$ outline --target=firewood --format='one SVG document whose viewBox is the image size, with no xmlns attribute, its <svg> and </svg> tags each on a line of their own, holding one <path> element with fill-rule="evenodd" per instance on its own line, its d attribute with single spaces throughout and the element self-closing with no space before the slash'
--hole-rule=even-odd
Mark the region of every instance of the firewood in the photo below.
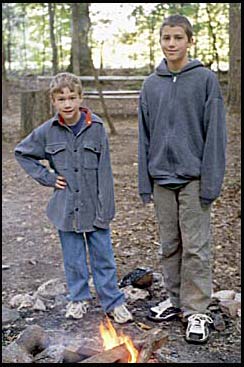
<svg viewBox="0 0 244 367">
<path fill-rule="evenodd" d="M 168 338 L 168 334 L 164 331 L 160 329 L 156 328 L 152 329 L 152 330 L 148 331 L 142 342 L 142 346 L 140 349 L 139 354 L 137 359 L 137 363 L 146 363 L 150 358 L 152 353 L 159 348 L 164 344 L 165 344 Z"/>
<path fill-rule="evenodd" d="M 101 352 L 101 350 L 97 350 L 89 346 L 85 345 L 76 345 L 75 343 L 71 344 L 67 346 L 66 346 L 63 352 L 63 362 L 66 363 L 74 363 L 79 362 L 92 356 L 96 355 Z"/>
<path fill-rule="evenodd" d="M 122 363 L 127 362 L 129 357 L 129 353 L 124 343 L 120 345 L 115 347 L 111 349 L 104 351 L 77 363 Z"/>
</svg>

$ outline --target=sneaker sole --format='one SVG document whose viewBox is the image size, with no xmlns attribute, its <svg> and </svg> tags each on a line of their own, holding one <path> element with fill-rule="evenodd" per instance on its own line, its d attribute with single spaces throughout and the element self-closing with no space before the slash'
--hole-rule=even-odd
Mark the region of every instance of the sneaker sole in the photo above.
<svg viewBox="0 0 244 367">
<path fill-rule="evenodd" d="M 207 337 L 206 339 L 202 340 L 194 339 L 190 339 L 185 337 L 185 341 L 186 339 L 187 343 L 192 344 L 206 344 L 209 338 Z"/>
<path fill-rule="evenodd" d="M 135 319 L 131 319 L 131 318 L 125 321 L 119 321 L 115 320 L 114 316 L 112 314 L 106 313 L 107 317 L 108 315 L 109 317 L 110 318 L 115 322 L 119 324 L 123 324 L 133 322 L 134 320 Z"/>
<path fill-rule="evenodd" d="M 156 317 L 152 315 L 149 313 L 147 316 L 148 319 L 153 321 L 156 322 L 169 321 L 175 319 L 180 318 L 180 313 L 175 314 L 174 312 L 174 314 L 170 314 L 167 316 L 162 318 L 158 317 Z"/>
</svg>

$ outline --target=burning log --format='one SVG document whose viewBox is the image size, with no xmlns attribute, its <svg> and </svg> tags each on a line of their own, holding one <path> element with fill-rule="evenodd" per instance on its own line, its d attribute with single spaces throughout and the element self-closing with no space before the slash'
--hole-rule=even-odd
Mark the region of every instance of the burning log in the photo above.
<svg viewBox="0 0 244 367">
<path fill-rule="evenodd" d="M 128 361 L 129 356 L 129 352 L 126 347 L 125 344 L 121 344 L 111 349 L 107 350 L 104 351 L 88 358 L 78 363 L 123 363 Z"/>
<path fill-rule="evenodd" d="M 91 357 L 101 352 L 100 350 L 96 350 L 88 345 L 89 346 L 81 345 L 83 346 L 78 346 L 74 344 L 71 344 L 66 347 L 65 348 L 63 352 L 63 362 L 66 363 L 74 363 L 79 362 L 83 360 Z"/>
</svg>

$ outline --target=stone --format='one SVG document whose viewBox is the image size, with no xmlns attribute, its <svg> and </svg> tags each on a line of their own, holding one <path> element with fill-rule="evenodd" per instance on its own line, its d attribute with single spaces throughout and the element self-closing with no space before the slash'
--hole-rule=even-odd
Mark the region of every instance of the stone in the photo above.
<svg viewBox="0 0 244 367">
<path fill-rule="evenodd" d="M 235 291 L 231 290 L 222 290 L 217 292 L 216 292 L 212 294 L 212 297 L 219 299 L 220 301 L 225 300 L 233 300 L 235 297 Z"/>
<path fill-rule="evenodd" d="M 16 310 L 9 309 L 7 306 L 6 308 L 3 304 L 2 309 L 2 325 L 6 325 L 15 321 L 20 318 L 20 315 L 18 311 Z"/>
<path fill-rule="evenodd" d="M 236 318 L 238 315 L 238 309 L 240 309 L 240 303 L 234 300 L 225 300 L 220 302 L 220 308 L 224 314 L 225 314 L 231 317 L 232 318 Z"/>
<path fill-rule="evenodd" d="M 17 307 L 18 311 L 19 310 L 23 308 L 29 308 L 33 307 L 33 306 L 35 302 L 35 297 L 28 294 L 18 294 L 14 296 L 13 296 L 10 301 L 9 303 L 13 308 Z"/>
<path fill-rule="evenodd" d="M 62 283 L 60 279 L 56 278 L 57 279 L 51 279 L 48 281 L 39 286 L 35 294 L 36 296 L 49 297 L 54 297 L 61 294 L 64 294 L 66 291 L 64 284 Z"/>
<path fill-rule="evenodd" d="M 7 346 L 3 348 L 2 353 L 2 363 L 18 363 L 16 364 L 23 363 L 32 363 L 33 359 L 31 355 L 23 348 L 15 342 L 13 342 Z"/>
</svg>

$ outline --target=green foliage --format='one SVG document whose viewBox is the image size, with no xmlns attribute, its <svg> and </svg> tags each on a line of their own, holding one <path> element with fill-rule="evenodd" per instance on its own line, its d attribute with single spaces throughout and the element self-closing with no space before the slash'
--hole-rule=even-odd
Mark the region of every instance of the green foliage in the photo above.
<svg viewBox="0 0 244 367">
<path fill-rule="evenodd" d="M 216 63 L 216 48 L 218 54 L 220 65 L 228 65 L 229 44 L 228 39 L 228 17 L 229 3 L 130 3 L 131 9 L 130 19 L 135 22 L 133 31 L 122 31 L 118 28 L 117 35 L 113 35 L 109 38 L 108 30 L 111 23 L 115 20 L 107 17 L 91 23 L 89 34 L 89 44 L 94 48 L 98 49 L 102 47 L 106 48 L 106 43 L 115 49 L 126 44 L 131 51 L 129 58 L 134 61 L 134 66 L 138 61 L 141 65 L 143 61 L 152 68 L 156 62 L 162 58 L 162 54 L 159 43 L 159 30 L 163 20 L 167 15 L 178 13 L 187 16 L 193 25 L 194 35 L 196 43 L 191 52 L 191 56 L 199 58 L 203 63 L 210 65 Z M 34 70 L 39 73 L 50 70 L 52 65 L 52 54 L 49 25 L 48 3 L 2 3 L 3 42 L 6 56 L 6 68 L 8 72 L 18 69 L 23 71 Z M 70 3 L 55 3 L 55 35 L 59 56 L 60 68 L 64 69 L 69 65 L 72 35 Z M 94 37 L 94 29 L 100 32 L 100 41 Z M 211 26 L 213 29 L 215 38 L 215 51 L 214 49 L 213 36 Z M 105 53 L 104 58 L 105 65 L 107 62 Z M 121 9 L 126 5 L 121 3 Z"/>
<path fill-rule="evenodd" d="M 144 39 L 145 49 L 141 54 L 150 58 L 149 46 L 156 51 L 158 44 L 159 30 L 163 20 L 166 17 L 173 14 L 180 14 L 185 16 L 189 19 L 193 26 L 194 37 L 197 42 L 197 46 L 195 46 L 196 55 L 193 55 L 207 65 L 211 65 L 216 61 L 213 49 L 213 41 L 209 29 L 210 25 L 209 24 L 210 21 L 205 7 L 208 6 L 211 13 L 211 25 L 214 30 L 214 34 L 216 38 L 216 46 L 220 63 L 228 64 L 228 15 L 229 3 L 159 3 L 148 13 L 143 5 L 138 6 L 131 12 L 131 17 L 134 18 L 137 29 L 135 32 L 131 33 L 125 32 L 120 36 L 119 41 L 126 44 L 131 45 L 140 39 Z M 158 47 L 159 52 L 157 53 L 158 57 L 162 56 L 161 51 Z"/>
</svg>

